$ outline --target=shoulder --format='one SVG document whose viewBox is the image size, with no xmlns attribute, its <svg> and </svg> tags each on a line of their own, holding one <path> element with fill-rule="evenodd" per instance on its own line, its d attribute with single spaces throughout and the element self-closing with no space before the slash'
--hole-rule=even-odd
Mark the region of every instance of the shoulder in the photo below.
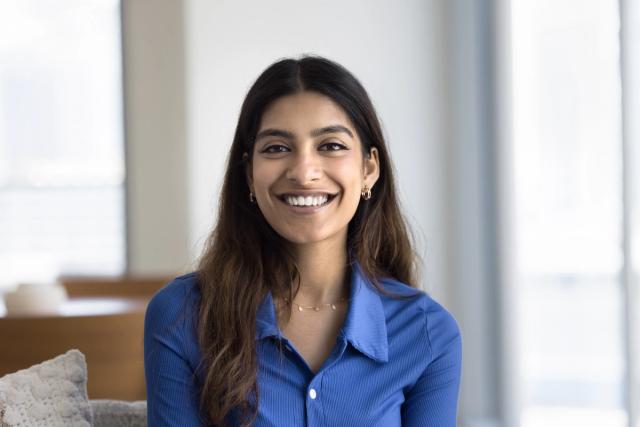
<svg viewBox="0 0 640 427">
<path fill-rule="evenodd" d="M 197 285 L 196 273 L 192 272 L 175 278 L 154 294 L 147 307 L 145 318 L 145 324 L 148 328 L 150 326 L 167 325 L 185 319 L 184 314 L 193 313 L 196 305 L 199 299 L 199 289 Z"/>
<path fill-rule="evenodd" d="M 168 299 L 184 298 L 188 295 L 198 291 L 196 272 L 192 272 L 177 277 L 172 280 L 154 294 L 151 301 L 164 301 Z"/>
<path fill-rule="evenodd" d="M 171 309 L 171 307 L 175 307 L 177 302 L 182 302 L 199 298 L 199 289 L 197 285 L 196 274 L 197 273 L 193 272 L 175 278 L 154 294 L 149 303 L 149 309 L 163 309 L 161 310 Z"/>
<path fill-rule="evenodd" d="M 422 331 L 415 338 L 419 339 L 425 346 L 433 357 L 452 347 L 460 347 L 461 335 L 458 323 L 452 314 L 431 296 L 425 292 L 394 279 L 385 278 L 380 280 L 386 291 L 403 298 L 395 298 L 381 295 L 386 314 L 388 326 L 397 318 L 403 326 L 417 332 Z"/>
</svg>

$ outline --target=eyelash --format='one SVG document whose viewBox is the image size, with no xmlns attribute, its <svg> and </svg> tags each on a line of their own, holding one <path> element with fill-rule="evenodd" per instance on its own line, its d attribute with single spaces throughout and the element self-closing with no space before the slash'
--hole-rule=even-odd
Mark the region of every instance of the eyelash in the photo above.
<svg viewBox="0 0 640 427">
<path fill-rule="evenodd" d="M 321 151 L 335 152 L 343 150 L 347 150 L 348 148 L 342 144 L 335 142 L 328 142 L 321 145 L 320 148 L 328 146 L 336 146 L 340 148 L 338 149 L 333 149 L 323 150 Z M 283 145 L 278 144 L 274 144 L 267 147 L 262 150 L 262 153 L 270 154 L 274 154 L 283 152 L 285 152 L 281 150 L 273 151 L 269 151 L 273 148 L 279 148 L 277 147 L 288 148 Z"/>
<path fill-rule="evenodd" d="M 329 151 L 336 151 L 345 150 L 348 148 L 342 144 L 335 142 L 329 142 L 327 143 L 322 145 L 321 147 L 329 146 L 330 145 L 340 147 L 336 150 L 326 150 Z"/>
</svg>

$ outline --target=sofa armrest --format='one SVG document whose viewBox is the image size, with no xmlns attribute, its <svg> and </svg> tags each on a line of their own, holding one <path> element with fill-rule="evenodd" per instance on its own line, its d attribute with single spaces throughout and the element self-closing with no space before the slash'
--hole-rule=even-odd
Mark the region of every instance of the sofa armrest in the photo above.
<svg viewBox="0 0 640 427">
<path fill-rule="evenodd" d="M 146 401 L 127 401 L 99 399 L 90 400 L 90 404 L 93 416 L 94 423 L 94 427 L 147 427 L 147 410 Z"/>
</svg>

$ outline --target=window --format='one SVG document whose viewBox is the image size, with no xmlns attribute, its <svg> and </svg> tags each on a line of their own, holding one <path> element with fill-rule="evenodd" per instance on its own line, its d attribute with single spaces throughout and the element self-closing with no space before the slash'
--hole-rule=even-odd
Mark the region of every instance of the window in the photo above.
<svg viewBox="0 0 640 427">
<path fill-rule="evenodd" d="M 0 287 L 27 280 L 51 280 L 61 273 L 118 274 L 125 269 L 124 163 L 120 7 L 118 0 L 63 0 L 52 2 L 26 1 L 4 2 L 0 5 L 0 266 Z"/>
<path fill-rule="evenodd" d="M 623 274 L 632 259 L 626 239 L 639 240 L 637 206 L 633 218 L 631 204 L 638 196 L 625 199 L 624 194 L 637 186 L 640 161 L 624 157 L 623 120 L 620 37 L 621 25 L 618 1 L 584 0 L 511 1 L 514 157 L 517 258 L 516 264 L 521 312 L 519 336 L 522 342 L 520 368 L 523 378 L 522 426 L 630 426 L 628 414 L 634 412 L 627 398 L 630 366 L 640 362 L 629 359 L 630 335 L 624 333 L 630 325 L 624 290 L 630 285 Z M 622 173 L 629 168 L 636 178 L 625 181 Z M 635 272 L 640 263 L 635 259 Z"/>
</svg>

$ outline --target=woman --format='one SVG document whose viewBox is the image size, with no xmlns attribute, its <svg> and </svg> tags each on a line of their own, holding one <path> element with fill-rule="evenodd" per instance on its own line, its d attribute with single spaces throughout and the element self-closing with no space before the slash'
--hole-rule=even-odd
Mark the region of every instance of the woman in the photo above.
<svg viewBox="0 0 640 427">
<path fill-rule="evenodd" d="M 455 319 L 442 307 L 415 286 L 415 258 L 397 202 L 391 164 L 376 113 L 363 86 L 342 66 L 318 56 L 278 61 L 265 70 L 250 89 L 243 104 L 230 153 L 220 199 L 218 222 L 206 245 L 196 272 L 177 278 L 156 294 L 148 306 L 145 324 L 145 360 L 149 426 L 245 425 L 266 426 L 454 426 L 461 368 L 461 338 Z"/>
</svg>

